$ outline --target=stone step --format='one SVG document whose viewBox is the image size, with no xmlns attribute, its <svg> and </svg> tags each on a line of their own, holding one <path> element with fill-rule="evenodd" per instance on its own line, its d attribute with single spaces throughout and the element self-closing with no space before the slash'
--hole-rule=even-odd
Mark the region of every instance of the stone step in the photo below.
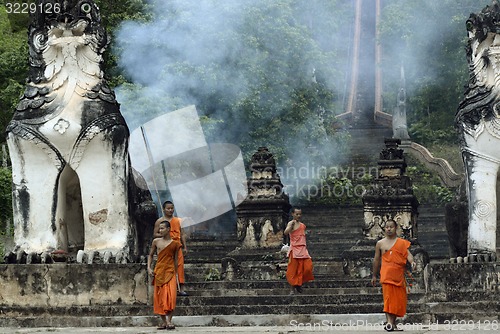
<svg viewBox="0 0 500 334">
<path fill-rule="evenodd" d="M 201 249 L 197 250 L 189 249 L 188 254 L 184 257 L 186 263 L 189 262 L 193 263 L 194 262 L 208 262 L 220 262 L 220 259 L 224 257 L 236 248 L 229 248 L 225 250 L 217 251 L 212 252 L 208 247 L 207 249 Z"/>
<path fill-rule="evenodd" d="M 245 326 L 260 326 L 273 333 L 277 326 L 285 326 L 288 331 L 294 332 L 299 329 L 298 324 L 309 325 L 316 330 L 327 331 L 335 331 L 341 333 L 343 328 L 350 331 L 360 330 L 373 331 L 383 331 L 382 324 L 385 320 L 385 313 L 311 314 L 300 313 L 302 314 L 259 314 L 239 315 L 235 314 L 225 315 L 183 316 L 174 315 L 173 321 L 178 328 L 186 327 L 215 326 L 224 327 Z M 17 316 L 5 318 L 0 317 L 0 323 L 1 327 L 22 328 L 48 327 L 57 328 L 107 327 L 111 328 L 138 327 L 156 327 L 158 323 L 158 316 L 154 315 L 136 316 L 114 316 L 76 317 L 71 316 L 45 316 L 41 317 Z M 460 330 L 460 324 L 451 323 L 459 319 L 465 321 L 481 321 L 481 325 L 494 323 L 498 324 L 498 315 L 493 312 L 483 311 L 482 312 L 448 313 L 424 313 L 412 312 L 408 313 L 399 321 L 403 324 L 412 324 L 403 326 L 405 331 L 424 331 L 433 330 L 439 323 L 441 330 L 444 324 L 451 329 Z M 420 326 L 414 329 L 413 324 Z"/>
<path fill-rule="evenodd" d="M 348 234 L 344 234 L 325 232 L 327 233 L 313 233 L 307 236 L 307 244 L 308 248 L 318 246 L 322 248 L 334 248 L 339 246 L 337 245 L 354 245 L 364 238 L 364 236 L 360 233 L 350 235 Z M 328 247 L 329 244 L 332 247 Z"/>
<path fill-rule="evenodd" d="M 329 230 L 352 231 L 352 233 L 358 232 L 359 233 L 364 225 L 363 216 L 359 215 L 355 218 L 350 217 L 342 220 L 338 219 L 324 220 L 316 220 L 312 219 L 304 220 L 304 224 L 306 225 L 308 231 L 325 230 Z"/>
<path fill-rule="evenodd" d="M 185 262 L 185 278 L 187 282 L 210 279 L 209 278 L 213 279 L 214 274 L 217 274 L 220 280 L 220 274 L 222 271 L 222 266 L 220 261 L 213 263 L 191 263 Z"/>
<path fill-rule="evenodd" d="M 189 290 L 189 297 L 210 297 L 221 296 L 228 297 L 232 296 L 236 297 L 243 296 L 267 296 L 271 295 L 276 296 L 289 296 L 290 288 L 288 284 L 278 288 L 258 289 L 228 289 L 223 291 L 221 290 Z M 370 286 L 347 288 L 310 288 L 307 282 L 303 288 L 303 295 L 341 295 L 352 294 L 356 295 L 367 294 L 381 294 L 381 289 Z"/>
<path fill-rule="evenodd" d="M 313 259 L 313 263 L 320 261 L 331 262 L 342 261 L 344 253 L 351 249 L 350 246 L 347 250 L 337 249 L 320 249 L 308 248 L 310 249 L 309 253 Z M 246 263 L 244 264 L 266 265 L 282 263 L 287 263 L 287 258 L 285 253 L 281 253 L 281 256 L 277 257 L 271 257 L 266 259 L 262 254 L 249 254 L 245 257 L 241 256 L 237 257 L 239 264 Z M 375 249 L 368 252 L 370 258 L 373 257 L 373 253 Z M 204 264 L 215 263 L 217 262 L 205 262 Z M 276 253 L 277 251 L 272 252 Z M 196 263 L 192 263 L 193 265 Z"/>
<path fill-rule="evenodd" d="M 423 229 L 431 231 L 446 231 L 446 226 L 445 219 L 444 215 L 443 217 L 432 216 L 428 221 L 424 220 L 418 220 L 418 226 L 419 230 Z"/>
<path fill-rule="evenodd" d="M 383 304 L 382 300 L 375 303 L 351 304 L 330 304 L 314 303 L 305 305 L 299 304 L 294 301 L 295 295 L 284 301 L 287 304 L 273 305 L 264 304 L 252 305 L 214 305 L 192 306 L 180 306 L 176 308 L 176 313 L 181 316 L 220 314 L 231 314 L 235 315 L 256 314 L 276 314 L 280 315 L 285 314 L 324 314 L 347 313 L 376 313 L 381 312 L 383 308 Z M 408 308 L 415 312 L 429 312 L 429 307 L 420 303 L 408 303 Z"/>
<path fill-rule="evenodd" d="M 279 294 L 275 295 L 258 295 L 214 296 L 202 296 L 177 298 L 177 306 L 180 307 L 184 306 L 188 307 L 201 307 L 209 305 L 240 306 L 258 305 L 275 306 L 280 306 L 286 304 L 301 305 L 305 307 L 312 304 L 332 305 L 357 304 L 379 303 L 382 299 L 381 290 L 374 288 L 373 293 L 359 294 L 338 294 L 334 295 L 324 294 L 319 295 L 313 294 L 306 288 L 302 294 L 288 295 Z M 424 293 L 413 293 L 408 296 L 409 301 L 419 301 L 424 297 Z"/>
<path fill-rule="evenodd" d="M 367 314 L 380 312 L 382 305 L 380 288 L 332 289 L 315 291 L 321 295 L 311 293 L 315 290 L 311 287 L 302 295 L 296 295 L 290 296 L 281 294 L 246 296 L 238 295 L 238 291 L 233 291 L 234 296 L 216 297 L 211 296 L 203 297 L 209 290 L 199 290 L 200 295 L 193 294 L 188 297 L 179 297 L 176 312 L 176 318 L 180 316 L 207 315 L 242 315 L 317 314 L 327 317 L 332 314 L 359 313 Z M 121 318 L 120 327 L 128 321 L 133 326 L 137 326 L 141 321 L 133 323 L 132 319 L 138 316 L 148 317 L 152 312 L 150 305 L 110 305 L 105 306 L 49 307 L 32 307 L 28 308 L 0 307 L 0 325 L 5 326 L 11 326 L 15 321 L 26 320 L 23 324 L 30 323 L 30 318 L 36 318 L 40 321 L 34 325 L 39 326 L 50 318 L 54 320 L 46 322 L 48 326 L 54 326 L 58 319 L 69 317 L 76 319 L 86 319 L 86 326 L 102 326 L 114 319 Z M 488 292 L 465 292 L 455 294 L 461 301 L 447 302 L 428 302 L 422 293 L 410 293 L 409 298 L 408 309 L 411 313 L 406 318 L 414 321 L 425 318 L 443 321 L 452 319 L 469 320 L 487 319 L 497 316 L 500 311 L 500 302 Z M 74 325 L 74 321 L 68 321 L 62 326 Z M 211 306 L 206 304 L 211 299 Z M 446 297 L 437 295 L 439 299 Z"/>
<path fill-rule="evenodd" d="M 352 239 L 324 240 L 326 241 L 315 240 L 312 238 L 308 238 L 307 248 L 310 250 L 315 250 L 322 251 L 320 250 L 333 251 L 341 251 L 352 246 L 356 245 L 357 241 L 358 240 Z"/>
<path fill-rule="evenodd" d="M 448 234 L 444 231 L 430 231 L 424 230 L 418 232 L 418 238 L 420 239 L 431 240 L 435 240 L 446 241 L 446 245 L 448 242 Z"/>
<path fill-rule="evenodd" d="M 299 295 L 286 296 L 276 295 L 265 298 L 260 296 L 239 298 L 235 297 L 179 297 L 176 309 L 176 316 L 215 315 L 267 315 L 290 314 L 344 314 L 349 313 L 364 314 L 379 313 L 383 307 L 382 295 L 343 295 L 319 298 L 315 296 Z M 152 314 L 152 305 L 138 305 L 118 306 L 114 305 L 108 307 L 104 306 L 56 307 L 46 308 L 34 307 L 29 309 L 1 308 L 0 323 L 4 326 L 10 318 L 47 317 L 51 318 L 69 316 L 77 318 L 84 317 L 124 317 L 147 316 Z M 463 317 L 454 319 L 471 319 L 488 316 L 497 316 L 500 311 L 500 303 L 496 301 L 464 302 L 445 302 L 427 303 L 421 300 L 422 296 L 409 295 L 408 312 L 439 316 L 441 320 L 450 319 L 450 315 L 459 314 Z M 210 305 L 203 304 L 203 302 L 213 298 L 214 303 Z M 246 304 L 242 301 L 252 301 L 254 304 Z"/>
<path fill-rule="evenodd" d="M 212 264 L 220 264 L 221 260 L 222 257 L 226 257 L 225 256 L 214 256 L 201 253 L 194 256 L 189 256 L 189 258 L 185 258 L 185 264 L 194 264 L 192 265 L 199 264 L 207 265 Z"/>
<path fill-rule="evenodd" d="M 361 218 L 359 218 L 353 221 L 352 218 L 349 223 L 345 223 L 333 222 L 320 222 L 312 221 L 306 225 L 307 229 L 306 230 L 308 234 L 315 233 L 347 233 L 351 235 L 359 235 L 364 225 L 364 223 Z"/>
<path fill-rule="evenodd" d="M 310 303 L 306 305 L 299 304 L 295 298 L 297 294 L 286 298 L 278 298 L 283 304 L 256 304 L 252 305 L 240 304 L 231 304 L 225 303 L 213 305 L 180 305 L 187 302 L 178 302 L 175 312 L 177 316 L 224 315 L 269 315 L 292 314 L 320 314 L 353 313 L 377 313 L 382 311 L 383 303 L 380 296 L 377 296 L 379 300 L 372 303 L 364 303 L 360 305 L 354 304 L 334 304 Z M 77 318 L 82 317 L 121 317 L 144 316 L 153 315 L 152 306 L 142 305 L 135 307 L 123 307 L 119 309 L 118 307 L 107 307 L 49 308 L 33 308 L 29 310 L 24 310 L 12 309 L 0 316 L 0 323 L 4 324 L 7 323 L 9 318 L 20 318 L 35 317 L 39 318 L 48 317 L 52 318 L 69 316 Z M 429 307 L 418 302 L 408 302 L 408 309 L 414 312 L 429 312 Z M 191 297 L 183 297 L 185 300 Z"/>
<path fill-rule="evenodd" d="M 228 290 L 233 290 L 237 289 L 242 290 L 246 289 L 250 290 L 267 289 L 272 289 L 277 288 L 281 289 L 288 288 L 289 286 L 286 280 L 282 279 L 283 280 L 245 280 L 223 281 L 213 281 L 209 282 L 205 281 L 196 281 L 187 283 L 186 288 L 189 284 L 189 289 L 194 291 L 213 290 L 219 290 L 223 291 Z M 306 283 L 308 288 L 320 289 L 321 288 L 352 288 L 365 287 L 367 283 L 367 280 L 351 278 L 344 276 L 312 281 Z"/>
<path fill-rule="evenodd" d="M 356 242 L 361 239 L 365 239 L 360 225 L 359 227 L 355 228 L 320 228 L 309 229 L 306 234 L 307 241 L 313 241 L 318 242 L 322 240 L 329 241 L 336 243 L 346 241 L 352 242 Z"/>
<path fill-rule="evenodd" d="M 209 250 L 214 253 L 217 252 L 222 252 L 234 249 L 235 247 L 239 246 L 239 242 L 235 241 L 227 241 L 229 240 L 221 241 L 208 241 L 188 240 L 187 242 L 189 251 L 205 251 Z"/>
<path fill-rule="evenodd" d="M 323 232 L 319 233 L 312 233 L 308 237 L 308 248 L 311 254 L 319 256 L 336 256 L 350 250 L 356 250 L 356 246 L 358 241 L 362 236 L 347 238 L 344 233 L 343 238 L 336 238 L 340 233 L 328 232 Z M 448 237 L 444 232 L 440 233 L 424 231 L 419 231 L 418 237 L 421 245 L 431 254 L 441 255 L 447 257 L 449 248 Z M 220 263 L 222 258 L 227 256 L 230 250 L 222 252 L 207 254 L 206 250 L 194 251 L 191 250 L 185 260 L 186 264 L 200 264 L 203 269 L 205 265 Z M 244 258 L 249 261 L 256 261 L 264 259 L 262 254 L 250 254 Z M 279 252 L 278 247 L 270 251 Z M 374 239 L 372 247 L 374 247 L 376 241 Z M 373 250 L 369 249 L 370 253 Z"/>
</svg>

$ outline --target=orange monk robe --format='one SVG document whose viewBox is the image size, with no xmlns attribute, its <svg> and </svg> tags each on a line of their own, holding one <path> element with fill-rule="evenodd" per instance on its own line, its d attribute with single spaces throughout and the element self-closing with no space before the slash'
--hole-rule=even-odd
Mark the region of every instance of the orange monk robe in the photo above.
<svg viewBox="0 0 500 334">
<path fill-rule="evenodd" d="M 380 273 L 380 281 L 382 285 L 384 304 L 384 312 L 396 315 L 396 316 L 401 317 L 406 314 L 407 299 L 406 282 L 404 274 L 406 266 L 408 254 L 408 249 L 411 244 L 409 241 L 398 238 L 392 248 L 390 249 L 382 255 L 382 263 Z"/>
<path fill-rule="evenodd" d="M 171 239 L 176 241 L 182 244 L 181 235 L 181 220 L 177 217 L 173 217 L 170 222 L 170 235 Z M 184 258 L 182 250 L 178 252 L 178 269 L 177 267 L 178 278 L 179 284 L 183 284 L 185 283 L 184 266 Z"/>
<path fill-rule="evenodd" d="M 293 286 L 302 286 L 303 283 L 314 280 L 313 271 L 313 263 L 306 246 L 306 239 L 305 234 L 306 226 L 301 222 L 297 230 L 290 232 L 290 249 L 288 253 L 289 260 L 286 275 L 288 283 Z"/>
<path fill-rule="evenodd" d="M 159 253 L 158 256 L 154 271 L 154 277 L 153 281 L 154 289 L 154 314 L 165 315 L 174 310 L 176 305 L 177 289 L 175 274 L 175 264 L 174 260 L 175 252 L 181 248 L 181 246 L 179 242 L 172 240 L 172 242 Z"/>
</svg>

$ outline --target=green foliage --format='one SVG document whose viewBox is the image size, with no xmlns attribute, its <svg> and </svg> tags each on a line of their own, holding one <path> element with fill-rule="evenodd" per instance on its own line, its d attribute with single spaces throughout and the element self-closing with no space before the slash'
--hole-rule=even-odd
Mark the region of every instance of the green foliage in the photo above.
<svg viewBox="0 0 500 334">
<path fill-rule="evenodd" d="M 27 32 L 29 21 L 29 14 L 7 14 L 4 5 L 5 1 L 1 1 L 0 12 L 0 110 L 4 111 L 0 116 L 0 126 L 3 134 L 7 124 L 10 120 L 23 88 L 28 69 L 28 55 Z M 110 48 L 114 47 L 113 40 L 114 32 L 123 20 L 131 19 L 139 21 L 146 21 L 152 17 L 146 0 L 125 0 L 121 1 L 107 0 L 95 0 L 101 10 L 101 15 L 103 23 L 106 27 L 112 43 Z M 105 72 L 112 86 L 123 83 L 124 79 L 116 65 L 116 56 L 110 52 L 106 52 L 104 56 L 105 60 Z M 4 142 L 5 138 L 1 136 L 0 142 Z"/>
<path fill-rule="evenodd" d="M 217 268 L 211 267 L 207 273 L 206 274 L 204 280 L 207 281 L 219 281 L 221 280 L 221 276 L 220 272 Z"/>
<path fill-rule="evenodd" d="M 7 221 L 12 221 L 12 211 L 13 213 L 12 204 L 12 177 L 11 172 L 9 168 L 0 167 L 0 231 L 5 231 Z"/>
<path fill-rule="evenodd" d="M 374 176 L 370 173 L 368 168 L 360 169 L 359 172 L 352 172 L 346 167 L 335 172 L 330 173 L 316 180 L 309 180 L 293 191 L 298 195 L 294 200 L 296 205 L 321 205 L 338 206 L 363 205 L 362 196 L 364 192 L 374 180 Z M 413 190 L 415 195 L 421 204 L 441 205 L 451 201 L 455 195 L 455 189 L 451 189 L 442 185 L 438 176 L 431 172 L 421 164 L 410 156 L 407 156 L 407 162 L 409 166 L 406 170 L 406 175 L 411 178 L 413 185 Z M 446 147 L 441 149 L 446 152 Z M 456 172 L 461 172 L 458 168 Z"/>
<path fill-rule="evenodd" d="M 356 205 L 362 205 L 362 196 L 365 189 L 373 181 L 373 176 L 368 173 L 363 173 L 358 177 L 353 177 L 349 178 L 344 176 L 336 175 L 327 175 L 318 180 L 302 186 L 298 193 L 299 195 L 297 200 L 300 205 L 331 205 L 335 206 Z"/>
<path fill-rule="evenodd" d="M 128 20 L 133 20 L 141 22 L 147 22 L 153 17 L 147 0 L 122 0 L 118 1 L 114 0 L 94 0 L 100 9 L 102 22 L 107 31 L 110 41 L 110 45 L 109 49 L 114 51 L 104 53 L 104 66 L 106 76 L 111 86 L 114 87 L 125 82 L 120 69 L 117 65 L 117 54 L 118 48 L 115 41 L 115 32 L 123 21 Z"/>
<path fill-rule="evenodd" d="M 192 19 L 195 7 L 211 1 L 191 2 L 192 6 L 176 11 L 168 9 L 171 3 L 160 0 L 96 0 L 101 10 L 102 19 L 111 39 L 111 46 L 105 54 L 106 75 L 118 89 L 122 110 L 137 117 L 129 121 L 132 128 L 167 111 L 195 103 L 201 115 L 203 127 L 210 142 L 229 142 L 240 146 L 247 161 L 259 146 L 268 146 L 282 166 L 297 166 L 302 160 L 328 165 L 346 151 L 349 135 L 336 124 L 335 116 L 342 112 L 346 70 L 350 60 L 349 38 L 353 14 L 352 2 L 336 0 L 263 0 L 219 1 L 216 13 L 205 13 L 210 19 L 202 21 Z M 457 144 L 457 137 L 453 127 L 453 118 L 467 80 L 468 71 L 464 49 L 466 39 L 465 22 L 470 12 L 478 12 L 492 0 L 445 0 L 441 1 L 383 0 L 381 31 L 384 102 L 385 111 L 391 113 L 399 86 L 400 63 L 405 66 L 409 129 L 414 140 L 425 145 Z M 165 40 L 147 36 L 143 39 L 151 43 L 133 47 L 143 52 L 142 58 L 147 59 L 148 54 L 169 56 L 171 60 L 158 69 L 155 88 L 174 85 L 178 90 L 154 92 L 140 80 L 130 83 L 131 77 L 121 65 L 124 56 L 130 56 L 126 43 L 117 43 L 117 34 L 127 21 L 133 20 L 141 28 L 161 18 L 165 18 L 170 26 L 176 25 L 190 30 L 183 41 L 186 46 L 198 41 L 196 37 L 208 31 L 212 37 L 209 43 L 195 44 L 198 57 L 186 58 L 175 49 L 169 48 L 173 38 Z M 11 116 L 23 87 L 27 71 L 27 15 L 7 15 L 3 4 L 0 8 L 0 107 L 3 112 L 0 117 L 0 125 L 3 132 Z M 230 50 L 225 57 L 216 57 L 222 45 Z M 166 10 L 154 11 L 154 5 L 160 5 Z M 220 17 L 224 17 L 221 25 L 213 25 Z M 141 69 L 145 71 L 152 63 L 146 62 Z M 342 186 L 342 180 L 338 179 L 331 184 Z"/>
<path fill-rule="evenodd" d="M 423 144 L 434 143 L 448 143 L 457 141 L 453 132 L 454 116 L 468 80 L 468 66 L 465 53 L 466 33 L 465 23 L 470 13 L 481 11 L 483 7 L 491 3 L 491 0 L 444 0 L 440 1 L 428 0 L 415 1 L 411 0 L 387 0 L 383 9 L 381 27 L 381 43 L 383 50 L 382 68 L 384 81 L 384 110 L 391 114 L 396 102 L 396 96 L 400 83 L 400 66 L 404 65 L 407 91 L 408 121 L 411 126 L 409 130 L 411 138 Z"/>
<path fill-rule="evenodd" d="M 421 121 L 415 123 L 410 126 L 410 131 L 412 140 L 426 146 L 430 145 L 441 144 L 458 144 L 458 133 L 454 127 L 450 126 L 435 129 L 429 124 L 434 124 L 431 120 L 437 118 L 432 115 L 431 116 Z"/>
<path fill-rule="evenodd" d="M 462 158 L 462 154 L 459 146 L 454 143 L 448 144 L 436 144 L 428 146 L 429 151 L 432 152 L 433 156 L 437 158 L 441 158 L 445 160 L 449 163 L 456 173 L 460 174 L 465 172 Z"/>
<path fill-rule="evenodd" d="M 15 24 L 20 24 L 15 20 L 20 14 L 6 14 L 5 7 L 2 3 L 0 7 L 0 110 L 2 110 L 0 117 L 0 131 L 4 132 L 6 127 L 12 116 L 16 104 L 24 86 L 24 82 L 27 72 L 27 57 L 28 51 L 27 42 L 26 27 L 20 30 L 19 26 L 11 27 L 11 20 Z M 0 136 L 0 143 L 5 141 L 4 136 Z"/>
<path fill-rule="evenodd" d="M 286 278 L 286 271 L 282 270 L 278 272 L 277 277 L 280 280 L 285 280 Z"/>
<path fill-rule="evenodd" d="M 13 213 L 12 204 L 12 177 L 11 172 L 9 168 L 0 167 L 0 263 L 3 263 L 5 252 L 5 246 L 7 239 L 12 238 L 13 234 L 13 230 L 12 217 Z M 7 226 L 11 227 L 7 230 Z M 8 221 L 10 224 L 8 225 Z"/>
<path fill-rule="evenodd" d="M 124 25 L 119 59 L 124 59 L 122 66 L 130 71 L 130 79 L 143 86 L 142 92 L 151 98 L 140 106 L 152 118 L 157 109 L 154 96 L 167 101 L 162 111 L 172 110 L 180 100 L 179 106 L 194 104 L 210 129 L 206 134 L 209 142 L 228 142 L 238 145 L 247 159 L 261 146 L 268 146 L 278 160 L 285 164 L 300 159 L 330 161 L 337 154 L 337 145 L 342 145 L 346 135 L 331 126 L 334 116 L 342 112 L 338 86 L 342 88 L 346 82 L 338 69 L 346 64 L 346 58 L 338 56 L 346 46 L 318 35 L 325 27 L 338 30 L 349 16 L 336 15 L 346 12 L 340 2 L 328 0 L 307 1 L 303 0 L 291 0 L 269 1 L 258 1 L 222 2 L 214 11 L 210 1 L 162 3 L 162 8 L 154 13 L 155 23 Z M 149 70 L 140 65 L 135 71 L 128 61 L 135 55 L 137 63 L 143 62 L 158 70 L 145 75 Z M 124 96 L 119 96 L 122 106 L 137 103 Z M 198 9 L 201 5 L 209 7 L 200 19 Z M 338 20 L 315 20 L 316 17 L 338 17 Z M 183 42 L 173 41 L 162 36 L 170 34 Z M 198 36 L 207 36 L 205 41 Z M 162 30 L 163 35 L 154 33 Z M 138 35 L 143 29 L 146 33 Z"/>
<path fill-rule="evenodd" d="M 441 185 L 439 178 L 435 175 L 426 170 L 424 166 L 419 164 L 416 166 L 407 167 L 406 174 L 413 180 L 413 190 L 415 195 L 421 204 L 441 205 L 452 201 L 455 195 L 453 189 L 450 189 Z"/>
</svg>

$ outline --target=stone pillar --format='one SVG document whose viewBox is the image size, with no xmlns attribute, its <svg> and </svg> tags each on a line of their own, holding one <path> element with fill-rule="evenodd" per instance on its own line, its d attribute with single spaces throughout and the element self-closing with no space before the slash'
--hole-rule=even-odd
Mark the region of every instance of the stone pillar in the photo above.
<svg viewBox="0 0 500 334">
<path fill-rule="evenodd" d="M 251 176 L 248 182 L 248 197 L 236 208 L 237 218 L 237 229 L 238 239 L 241 243 L 241 248 L 262 248 L 281 247 L 283 240 L 283 234 L 284 228 L 288 220 L 290 207 L 288 196 L 283 191 L 283 185 L 277 172 L 275 159 L 266 147 L 260 147 L 256 153 L 252 156 L 250 167 Z"/>
<path fill-rule="evenodd" d="M 402 141 L 394 139 L 385 139 L 386 148 L 382 150 L 378 164 L 378 168 L 379 174 L 372 184 L 367 189 L 363 196 L 364 210 L 364 234 L 366 239 L 378 239 L 384 236 L 383 230 L 385 223 L 388 219 L 394 219 L 399 226 L 398 236 L 417 244 L 417 231 L 418 201 L 413 192 L 410 178 L 404 174 L 407 165 L 402 151 L 398 146 Z"/>
<path fill-rule="evenodd" d="M 393 134 L 393 138 L 398 138 L 404 140 L 410 139 L 408 132 L 407 120 L 406 111 L 406 95 L 405 82 L 404 69 L 401 65 L 401 79 L 400 88 L 397 97 L 397 104 L 393 111 L 392 120 Z"/>
</svg>

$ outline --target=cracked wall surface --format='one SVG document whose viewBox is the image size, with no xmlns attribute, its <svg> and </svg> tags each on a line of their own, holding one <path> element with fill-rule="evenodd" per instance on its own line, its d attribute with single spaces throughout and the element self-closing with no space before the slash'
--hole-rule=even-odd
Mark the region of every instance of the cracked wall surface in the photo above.
<svg viewBox="0 0 500 334">
<path fill-rule="evenodd" d="M 149 304 L 150 299 L 146 266 L 139 264 L 95 264 L 91 265 L 65 264 L 57 264 L 43 265 L 37 264 L 35 265 L 0 265 L 0 307 L 16 306 L 21 307 L 56 307 L 69 306 L 106 305 L 120 304 L 125 305 Z"/>
</svg>

